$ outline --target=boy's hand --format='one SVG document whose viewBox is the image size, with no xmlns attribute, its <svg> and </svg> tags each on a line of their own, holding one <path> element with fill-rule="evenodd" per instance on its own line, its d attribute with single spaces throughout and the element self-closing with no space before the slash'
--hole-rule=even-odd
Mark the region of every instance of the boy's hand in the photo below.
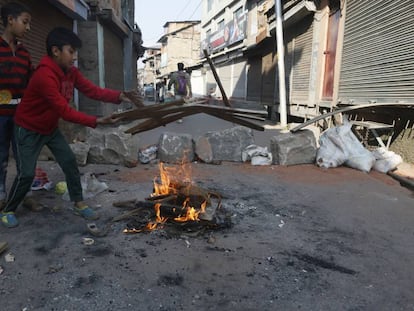
<svg viewBox="0 0 414 311">
<path fill-rule="evenodd" d="M 134 91 L 124 91 L 120 93 L 119 99 L 122 101 L 129 102 L 133 103 L 136 107 L 143 107 L 144 105 L 143 101 L 143 97 L 138 94 L 138 92 Z"/>
<path fill-rule="evenodd" d="M 96 123 L 99 124 L 113 124 L 118 122 L 122 120 L 122 118 L 121 117 L 117 117 L 113 114 L 110 114 L 112 115 L 97 118 Z"/>
</svg>

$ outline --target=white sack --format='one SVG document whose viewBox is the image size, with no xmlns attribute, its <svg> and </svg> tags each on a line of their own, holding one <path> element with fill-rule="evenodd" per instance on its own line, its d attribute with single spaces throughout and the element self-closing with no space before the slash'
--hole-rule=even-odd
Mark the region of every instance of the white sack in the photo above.
<svg viewBox="0 0 414 311">
<path fill-rule="evenodd" d="M 373 156 L 377 159 L 373 167 L 373 169 L 380 172 L 385 173 L 394 169 L 400 164 L 404 161 L 403 160 L 401 156 L 383 147 L 382 147 L 372 151 Z"/>
<path fill-rule="evenodd" d="M 328 129 L 321 136 L 319 141 L 320 146 L 317 152 L 316 161 L 318 166 L 326 168 L 339 166 L 343 164 L 348 166 L 365 172 L 369 172 L 375 163 L 375 158 L 370 151 L 363 147 L 362 143 L 357 139 L 351 130 L 352 124 L 344 124 L 344 125 Z"/>
<path fill-rule="evenodd" d="M 267 147 L 261 147 L 254 145 L 248 145 L 242 152 L 242 161 L 245 162 L 250 160 L 252 165 L 271 165 L 272 163 L 272 156 L 271 152 L 268 151 Z"/>
</svg>

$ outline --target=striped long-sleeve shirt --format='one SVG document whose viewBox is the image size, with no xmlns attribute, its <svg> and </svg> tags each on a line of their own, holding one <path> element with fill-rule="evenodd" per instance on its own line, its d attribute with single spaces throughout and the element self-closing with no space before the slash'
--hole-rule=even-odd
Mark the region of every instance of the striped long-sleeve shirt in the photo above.
<svg viewBox="0 0 414 311">
<path fill-rule="evenodd" d="M 22 97 L 33 69 L 30 55 L 26 48 L 21 43 L 17 44 L 15 53 L 13 52 L 10 46 L 4 39 L 0 37 L 0 115 L 14 115 L 15 110 L 18 103 Z"/>
</svg>

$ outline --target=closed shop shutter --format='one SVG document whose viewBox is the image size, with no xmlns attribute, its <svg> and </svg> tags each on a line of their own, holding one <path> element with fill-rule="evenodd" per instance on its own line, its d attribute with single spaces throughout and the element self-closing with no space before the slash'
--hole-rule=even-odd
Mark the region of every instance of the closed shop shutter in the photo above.
<svg viewBox="0 0 414 311">
<path fill-rule="evenodd" d="M 220 80 L 227 96 L 230 97 L 231 92 L 230 88 L 231 84 L 231 61 L 230 63 L 224 64 L 220 66 L 218 70 L 218 74 L 220 78 Z"/>
<path fill-rule="evenodd" d="M 297 24 L 299 33 L 293 41 L 293 51 L 290 52 L 291 56 L 291 80 L 290 89 L 291 93 L 290 98 L 290 104 L 309 105 L 309 84 L 312 50 L 313 28 L 313 16 L 309 16 L 306 21 Z"/>
<path fill-rule="evenodd" d="M 123 90 L 124 81 L 123 70 L 123 43 L 121 38 L 119 37 L 107 27 L 104 26 L 104 54 L 105 82 L 105 86 L 112 89 Z M 101 108 L 104 115 L 109 114 L 119 108 L 115 105 L 100 105 Z"/>
<path fill-rule="evenodd" d="M 261 98 L 261 92 L 262 72 L 261 74 L 262 66 L 262 61 L 261 56 L 255 56 L 257 57 L 253 57 L 249 58 L 249 66 L 247 74 L 248 83 L 247 86 L 247 100 L 251 101 L 255 101 L 259 102 Z"/>
<path fill-rule="evenodd" d="M 414 103 L 414 34 L 413 30 L 414 0 L 404 0 L 393 1 L 385 0 L 348 0 L 346 4 L 346 14 L 342 61 L 340 76 L 338 98 L 343 103 L 392 102 L 402 101 Z"/>
<path fill-rule="evenodd" d="M 310 68 L 312 51 L 313 27 L 313 16 L 308 16 L 306 19 L 297 23 L 285 30 L 285 83 L 287 98 L 287 104 L 292 105 L 308 105 Z M 275 68 L 270 71 L 274 77 L 269 77 L 269 82 L 272 81 L 274 89 L 274 101 L 279 103 L 279 87 L 278 64 L 274 62 L 273 67 Z M 270 93 L 266 95 L 270 99 Z"/>
<path fill-rule="evenodd" d="M 233 83 L 233 87 L 232 91 L 231 96 L 235 98 L 244 99 L 246 96 L 246 86 L 245 88 L 246 80 L 246 62 L 244 61 L 235 61 L 233 65 L 233 72 L 232 77 Z"/>
<path fill-rule="evenodd" d="M 109 88 L 116 89 L 123 89 L 124 82 L 123 79 L 123 40 L 119 37 L 112 31 L 108 27 L 104 26 L 104 57 L 105 65 L 104 63 L 105 73 L 105 86 Z"/>
<path fill-rule="evenodd" d="M 277 53 L 274 51 L 275 47 L 271 45 L 264 56 L 263 54 L 262 63 L 262 103 L 269 104 L 274 103 L 275 94 L 278 92 L 277 87 L 275 90 L 275 71 L 277 67 Z"/>
<path fill-rule="evenodd" d="M 72 29 L 73 21 L 56 8 L 46 1 L 36 1 L 36 2 L 29 0 L 22 0 L 20 2 L 26 5 L 30 8 L 32 17 L 31 24 L 31 31 L 28 32 L 23 40 L 24 44 L 31 54 L 32 60 L 34 65 L 37 65 L 41 57 L 46 54 L 46 43 L 45 43 L 48 32 L 53 28 L 57 26 L 63 26 Z M 11 1 L 8 0 L 0 0 L 0 6 L 1 6 Z M 3 32 L 3 26 L 1 22 L 1 32 Z"/>
</svg>

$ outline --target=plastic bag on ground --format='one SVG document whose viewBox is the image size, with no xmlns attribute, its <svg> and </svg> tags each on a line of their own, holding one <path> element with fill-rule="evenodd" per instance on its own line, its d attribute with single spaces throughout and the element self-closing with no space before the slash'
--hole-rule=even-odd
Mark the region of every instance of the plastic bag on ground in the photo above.
<svg viewBox="0 0 414 311">
<path fill-rule="evenodd" d="M 108 189 L 108 185 L 104 182 L 100 182 L 93 173 L 88 172 L 83 175 L 81 179 L 81 183 L 83 192 L 83 199 L 87 199 L 91 198 L 104 191 Z M 69 193 L 67 189 L 62 196 L 62 200 L 70 201 Z"/>
<path fill-rule="evenodd" d="M 252 165 L 271 165 L 272 163 L 272 156 L 271 152 L 268 151 L 267 147 L 261 147 L 254 145 L 248 145 L 242 152 L 242 161 L 245 162 L 250 160 Z"/>
<path fill-rule="evenodd" d="M 149 163 L 157 158 L 157 154 L 158 148 L 156 145 L 151 145 L 146 147 L 138 150 L 138 158 L 142 164 L 146 164 Z"/>
</svg>

